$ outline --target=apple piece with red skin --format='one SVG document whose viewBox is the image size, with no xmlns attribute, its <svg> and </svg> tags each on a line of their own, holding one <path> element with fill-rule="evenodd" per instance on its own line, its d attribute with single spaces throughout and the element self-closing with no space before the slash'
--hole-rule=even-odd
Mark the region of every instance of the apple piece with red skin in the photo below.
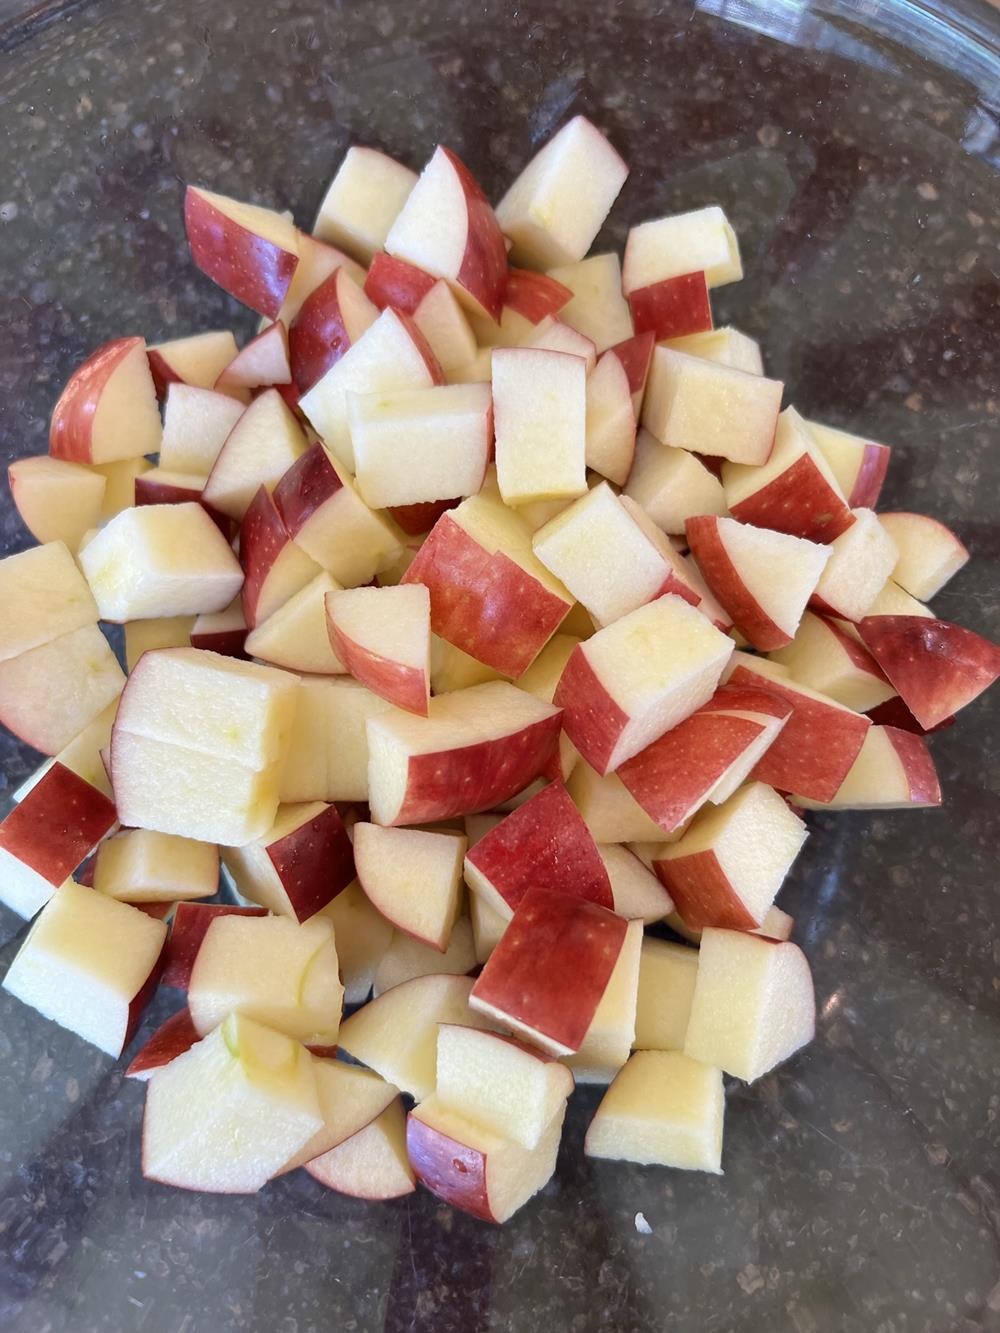
<svg viewBox="0 0 1000 1333">
<path fill-rule="evenodd" d="M 893 697 L 873 708 L 864 710 L 873 724 L 906 731 L 918 736 L 922 736 L 946 729 L 954 725 L 956 719 L 952 715 L 930 728 L 923 728 L 897 693 Z"/>
<path fill-rule="evenodd" d="M 390 712 L 368 719 L 369 797 L 374 822 L 386 825 L 432 822 L 493 808 L 518 793 L 545 770 L 557 748 L 561 715 L 560 710 L 499 680 L 431 699 L 426 719 L 402 712 Z"/>
<path fill-rule="evenodd" d="M 245 576 L 241 595 L 243 613 L 249 630 L 266 620 L 292 596 L 306 586 L 321 572 L 319 567 L 294 541 L 283 521 L 274 500 L 262 485 L 247 512 L 240 527 L 240 560 Z"/>
<path fill-rule="evenodd" d="M 771 659 L 788 668 L 795 680 L 810 687 L 859 712 L 869 712 L 878 705 L 894 698 L 895 692 L 873 657 L 858 639 L 843 627 L 843 621 L 806 611 L 791 643 L 771 654 Z"/>
<path fill-rule="evenodd" d="M 327 630 L 325 600 L 327 593 L 339 590 L 339 583 L 323 570 L 309 583 L 280 606 L 269 619 L 256 626 L 247 636 L 244 649 L 250 657 L 300 674 L 328 676 L 346 674 L 347 668 L 332 648 Z"/>
<path fill-rule="evenodd" d="M 162 433 L 153 380 L 148 363 L 145 340 L 140 337 L 124 337 L 102 344 L 78 367 L 64 387 L 52 413 L 49 435 L 49 455 L 72 462 L 99 464 L 140 457 L 158 451 Z"/>
<path fill-rule="evenodd" d="M 243 847 L 222 849 L 223 861 L 243 897 L 279 915 L 288 916 L 299 922 L 306 921 L 326 906 L 353 881 L 355 874 L 351 841 L 336 806 L 316 802 L 280 806 L 271 829 L 260 838 Z"/>
<path fill-rule="evenodd" d="M 713 319 L 705 272 L 693 272 L 668 278 L 631 291 L 628 296 L 636 334 L 652 333 L 657 341 L 682 337 L 713 329 Z"/>
<path fill-rule="evenodd" d="M 868 612 L 888 580 L 899 554 L 889 534 L 872 510 L 860 509 L 852 512 L 853 523 L 829 544 L 830 557 L 824 569 L 811 599 L 814 608 L 842 618 L 846 621 L 855 622 Z"/>
<path fill-rule="evenodd" d="M 359 821 L 354 827 L 354 850 L 358 879 L 372 903 L 398 931 L 427 946 L 441 956 L 447 952 L 464 894 L 462 883 L 462 861 L 467 843 L 464 835 L 424 829 L 387 828 Z"/>
<path fill-rule="evenodd" d="M 225 440 L 204 486 L 202 500 L 206 507 L 241 521 L 261 485 L 272 491 L 281 478 L 307 448 L 306 437 L 295 416 L 285 403 L 277 389 L 265 389 L 242 414 Z"/>
<path fill-rule="evenodd" d="M 571 1055 L 580 1048 L 609 982 L 626 937 L 628 922 L 602 906 L 563 894 L 532 887 L 523 894 L 508 926 L 471 991 L 470 1005 L 480 1013 L 557 1056 Z"/>
<path fill-rule="evenodd" d="M 113 802 L 101 791 L 56 760 L 0 824 L 0 901 L 26 919 L 34 916 L 116 824 L 117 816 Z"/>
<path fill-rule="evenodd" d="M 616 344 L 610 349 L 620 361 L 627 375 L 636 417 L 639 418 L 656 342 L 655 337 L 650 331 L 632 337 Z"/>
<path fill-rule="evenodd" d="M 100 523 L 107 478 L 85 465 L 41 455 L 17 459 L 8 466 L 7 475 L 12 499 L 24 525 L 40 544 L 62 541 L 71 552 L 76 552 L 84 535 Z"/>
<path fill-rule="evenodd" d="M 776 664 L 738 652 L 734 654 L 727 681 L 729 685 L 763 688 L 792 704 L 792 712 L 781 732 L 751 772 L 750 777 L 788 793 L 795 792 L 822 802 L 833 798 L 857 757 L 871 723 L 870 719 L 795 681 Z"/>
<path fill-rule="evenodd" d="M 925 602 L 934 597 L 969 560 L 971 554 L 954 532 L 940 521 L 921 514 L 905 512 L 886 512 L 878 515 L 879 522 L 897 549 L 898 560 L 891 574 L 892 580 L 911 595 Z"/>
<path fill-rule="evenodd" d="M 153 1034 L 132 1060 L 125 1072 L 125 1077 L 146 1081 L 159 1069 L 189 1049 L 202 1038 L 191 1021 L 190 1012 L 186 1006 L 165 1021 Z"/>
<path fill-rule="evenodd" d="M 720 687 L 706 704 L 617 769 L 622 784 L 667 835 L 676 831 L 707 801 L 718 803 L 732 794 L 774 741 L 792 713 L 790 702 L 764 690 L 730 685 Z"/>
<path fill-rule="evenodd" d="M 616 773 L 601 775 L 579 757 L 567 782 L 567 788 L 597 844 L 614 843 L 644 844 L 655 847 L 661 845 L 665 835 L 629 792 Z"/>
<path fill-rule="evenodd" d="M 469 170 L 453 152 L 439 145 L 394 221 L 385 242 L 385 251 L 438 277 L 447 279 L 468 309 L 495 320 L 499 319 L 507 276 L 507 254 L 500 228 L 487 198 Z"/>
<path fill-rule="evenodd" d="M 290 367 L 293 381 L 300 394 L 307 393 L 365 332 L 377 318 L 377 309 L 343 267 L 338 267 L 306 297 L 290 326 L 288 335 Z"/>
<path fill-rule="evenodd" d="M 292 378 L 290 369 L 288 332 L 284 323 L 278 318 L 247 343 L 221 372 L 214 387 L 221 391 L 234 388 L 250 390 L 282 384 L 289 384 Z"/>
<path fill-rule="evenodd" d="M 390 306 L 406 314 L 413 315 L 421 302 L 437 281 L 436 277 L 413 264 L 381 251 L 372 258 L 364 284 L 364 293 L 380 311 Z"/>
<path fill-rule="evenodd" d="M 665 341 L 666 347 L 753 374 L 763 375 L 764 369 L 759 343 L 748 335 L 731 326 L 718 328 Z"/>
<path fill-rule="evenodd" d="M 220 612 L 201 614 L 195 619 L 190 635 L 190 646 L 239 659 L 246 659 L 245 644 L 248 632 L 240 595 L 226 608 Z"/>
<path fill-rule="evenodd" d="M 391 226 L 417 181 L 417 174 L 388 155 L 370 147 L 354 145 L 349 148 L 321 203 L 313 230 L 316 236 L 340 246 L 367 264 L 383 244 Z"/>
<path fill-rule="evenodd" d="M 465 497 L 459 496 L 448 499 L 436 500 L 388 507 L 388 513 L 397 526 L 408 536 L 420 536 L 429 532 L 443 514 L 458 506 Z"/>
<path fill-rule="evenodd" d="M 299 260 L 292 281 L 277 317 L 288 329 L 297 316 L 307 298 L 338 269 L 342 269 L 359 290 L 364 283 L 365 269 L 342 250 L 299 229 L 297 233 Z"/>
<path fill-rule="evenodd" d="M 565 285 L 572 292 L 572 298 L 560 311 L 561 320 L 592 341 L 599 355 L 634 335 L 632 316 L 628 302 L 622 293 L 620 258 L 613 251 L 591 255 L 577 263 L 556 267 L 547 276 Z"/>
<path fill-rule="evenodd" d="M 198 951 L 211 924 L 220 916 L 230 914 L 264 917 L 268 914 L 265 908 L 239 906 L 227 904 L 191 903 L 178 903 L 164 952 L 164 965 L 160 980 L 163 985 L 187 990 Z"/>
<path fill-rule="evenodd" d="M 940 784 L 932 758 L 923 738 L 909 731 L 888 726 L 873 725 L 868 732 L 859 755 L 834 798 L 828 802 L 816 802 L 797 795 L 794 799 L 805 809 L 886 809 L 931 808 L 941 805 Z"/>
<path fill-rule="evenodd" d="M 810 421 L 806 424 L 816 446 L 825 459 L 850 507 L 874 508 L 880 495 L 887 473 L 891 452 L 890 448 L 844 431 Z"/>
<path fill-rule="evenodd" d="M 740 280 L 743 274 L 736 235 L 719 205 L 701 209 L 648 221 L 631 228 L 628 234 L 623 262 L 623 290 L 626 296 L 652 285 L 675 277 L 703 272 L 709 288 Z"/>
<path fill-rule="evenodd" d="M 511 917 L 529 888 L 540 888 L 598 904 L 612 910 L 614 905 L 611 883 L 599 851 L 580 814 L 561 782 L 553 782 L 509 815 L 468 852 L 465 863 L 466 882 L 500 914 Z"/>
<path fill-rule="evenodd" d="M 418 583 L 384 588 L 365 588 L 328 592 L 325 598 L 326 622 L 331 644 L 337 656 L 356 679 L 380 696 L 402 709 L 426 716 L 430 692 L 430 596 L 426 588 Z"/>
<path fill-rule="evenodd" d="M 574 297 L 570 288 L 552 276 L 526 269 L 512 267 L 508 269 L 503 301 L 504 306 L 512 310 L 533 325 L 537 325 L 548 316 L 556 316 Z"/>
<path fill-rule="evenodd" d="M 293 221 L 271 210 L 247 204 L 189 185 L 185 192 L 184 217 L 188 241 L 195 264 L 218 285 L 243 304 L 272 320 L 278 316 L 298 264 L 298 233 Z"/>
<path fill-rule="evenodd" d="M 867 616 L 857 625 L 862 640 L 918 722 L 926 730 L 935 727 L 972 702 L 1000 676 L 1000 648 L 971 630 L 940 619 L 928 619 L 918 616 Z"/>
<path fill-rule="evenodd" d="M 204 389 L 212 389 L 224 367 L 236 356 L 238 350 L 234 334 L 229 330 L 215 330 L 199 334 L 183 337 L 147 347 L 147 358 L 157 394 L 161 398 L 165 397 L 171 383 L 179 383 Z M 246 400 L 246 394 L 240 394 L 241 399 Z"/>
</svg>

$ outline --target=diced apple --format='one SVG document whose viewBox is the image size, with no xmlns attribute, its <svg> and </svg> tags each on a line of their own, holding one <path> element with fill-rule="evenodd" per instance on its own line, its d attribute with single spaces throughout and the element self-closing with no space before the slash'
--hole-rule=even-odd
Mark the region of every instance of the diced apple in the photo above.
<svg viewBox="0 0 1000 1333">
<path fill-rule="evenodd" d="M 30 533 L 40 543 L 63 542 L 70 551 L 76 551 L 85 532 L 99 525 L 107 479 L 82 464 L 42 455 L 17 459 L 8 466 L 7 474 L 12 498 L 22 520 Z"/>
<path fill-rule="evenodd" d="M 554 316 L 547 316 L 538 325 L 533 327 L 521 345 L 526 348 L 558 352 L 578 357 L 584 361 L 587 376 L 591 373 L 596 364 L 596 351 L 593 341 L 578 331 Z"/>
<path fill-rule="evenodd" d="M 512 313 L 527 325 L 536 326 L 548 316 L 560 313 L 573 300 L 574 292 L 569 285 L 560 281 L 552 274 L 545 274 L 515 267 L 509 267 L 504 294 L 504 314 Z"/>
<path fill-rule="evenodd" d="M 339 269 L 359 291 L 365 281 L 365 269 L 341 249 L 300 230 L 297 234 L 299 261 L 277 317 L 288 329 L 297 318 L 306 300 Z M 370 318 L 376 317 L 373 309 Z M 262 329 L 266 321 L 261 321 Z"/>
<path fill-rule="evenodd" d="M 592 340 L 598 354 L 632 337 L 634 332 L 628 303 L 622 293 L 621 266 L 617 253 L 604 253 L 553 269 L 547 275 L 570 290 L 573 298 L 559 310 L 559 319 Z"/>
<path fill-rule="evenodd" d="M 298 261 L 298 231 L 288 217 L 268 209 L 244 203 L 188 185 L 185 197 L 185 225 L 193 259 L 202 271 L 237 300 L 269 318 L 276 318 L 290 286 Z"/>
<path fill-rule="evenodd" d="M 407 1155 L 406 1140 L 406 1115 L 398 1096 L 374 1121 L 331 1149 L 305 1164 L 305 1170 L 322 1185 L 339 1193 L 367 1200 L 382 1201 L 411 1194 L 415 1188 L 415 1177 Z"/>
<path fill-rule="evenodd" d="M 203 500 L 208 507 L 241 521 L 261 486 L 271 491 L 296 460 L 306 451 L 306 439 L 298 423 L 276 389 L 269 389 L 259 395 L 240 417 L 225 441 L 204 487 Z"/>
<path fill-rule="evenodd" d="M 617 844 L 603 844 L 599 850 L 611 883 L 614 912 L 628 920 L 639 920 L 646 924 L 663 920 L 674 908 L 672 900 L 658 879 L 628 847 Z"/>
<path fill-rule="evenodd" d="M 0 559 L 0 604 L 5 612 L 0 629 L 0 663 L 16 657 L 73 631 L 94 625 L 99 617 L 98 609 L 86 581 L 64 543 L 55 541 Z"/>
<path fill-rule="evenodd" d="M 898 555 L 897 548 L 873 511 L 865 509 L 853 510 L 853 523 L 830 544 L 830 558 L 821 575 L 812 599 L 816 608 L 852 621 L 858 621 L 866 614 L 891 573 Z"/>
<path fill-rule="evenodd" d="M 277 1174 L 281 1175 L 320 1158 L 376 1122 L 391 1104 L 398 1101 L 398 1090 L 369 1071 L 334 1059 L 314 1058 L 313 1065 L 320 1112 L 323 1122 L 322 1128 L 282 1166 Z"/>
<path fill-rule="evenodd" d="M 413 315 L 414 322 L 426 340 L 436 360 L 447 376 L 474 360 L 477 352 L 476 336 L 470 324 L 469 319 L 448 283 L 438 279 L 418 303 Z"/>
<path fill-rule="evenodd" d="M 743 276 L 736 236 L 722 209 L 713 206 L 682 214 L 656 219 L 631 228 L 628 235 L 623 264 L 623 290 L 626 296 L 654 284 L 685 275 L 703 272 L 710 288 L 736 281 Z"/>
<path fill-rule="evenodd" d="M 117 696 L 109 705 L 70 740 L 46 766 L 46 772 L 55 762 L 60 764 L 112 800 L 113 794 L 103 757 L 110 743 L 113 725 L 119 703 Z M 15 792 L 14 801 L 23 800 L 27 792 L 23 787 L 21 796 Z M 39 772 L 37 780 L 45 775 Z"/>
<path fill-rule="evenodd" d="M 178 904 L 171 924 L 170 933 L 164 952 L 164 966 L 161 979 L 163 985 L 186 990 L 197 955 L 209 927 L 219 916 L 230 915 L 261 917 L 267 916 L 265 910 L 222 903 L 201 903 L 183 902 Z"/>
<path fill-rule="evenodd" d="M 873 508 L 878 501 L 888 468 L 891 451 L 888 447 L 849 433 L 813 422 L 807 422 L 808 428 L 817 447 L 823 455 L 849 505 L 855 507 Z"/>
<path fill-rule="evenodd" d="M 242 599 L 239 595 L 228 607 L 219 612 L 203 614 L 196 618 L 190 632 L 190 642 L 192 647 L 203 649 L 227 656 L 242 658 L 246 656 L 244 649 L 247 632 L 246 622 L 242 607 Z"/>
<path fill-rule="evenodd" d="M 585 459 L 587 466 L 617 485 L 624 485 L 632 468 L 636 441 L 636 418 L 628 376 L 617 354 L 613 350 L 603 354 L 586 383 L 586 434 Z"/>
<path fill-rule="evenodd" d="M 231 362 L 238 349 L 233 333 L 228 330 L 215 330 L 175 339 L 147 347 L 147 358 L 157 393 L 161 398 L 168 394 L 170 384 L 182 384 L 204 389 L 212 389 L 224 367 Z"/>
<path fill-rule="evenodd" d="M 779 382 L 660 346 L 655 349 L 642 409 L 642 423 L 661 443 L 740 463 L 760 465 L 768 461 L 774 442 L 783 388 Z"/>
<path fill-rule="evenodd" d="M 277 319 L 246 344 L 222 371 L 214 387 L 223 391 L 234 388 L 251 390 L 266 386 L 290 383 L 292 378 L 289 357 L 288 335 L 286 327 L 281 320 Z"/>
<path fill-rule="evenodd" d="M 567 788 L 597 843 L 663 843 L 664 832 L 640 806 L 624 785 L 616 773 L 598 774 L 582 757 L 576 764 L 568 781 Z"/>
<path fill-rule="evenodd" d="M 657 341 L 679 338 L 711 330 L 713 321 L 706 274 L 698 271 L 661 280 L 633 290 L 628 297 L 636 333 L 652 332 Z"/>
<path fill-rule="evenodd" d="M 45 754 L 54 755 L 64 748 L 106 709 L 119 695 L 126 680 L 110 647 L 97 625 L 91 624 L 61 635 L 17 656 L 0 661 L 0 722 L 23 741 Z M 4 603 L 5 614 L 13 612 L 13 602 Z"/>
<path fill-rule="evenodd" d="M 551 703 L 562 674 L 571 653 L 581 639 L 575 635 L 559 633 L 551 638 L 528 669 L 518 680 L 518 687 L 547 703 Z M 580 757 L 570 738 L 564 733 L 560 735 L 558 756 L 554 758 L 548 776 L 567 781 Z"/>
<path fill-rule="evenodd" d="M 732 327 L 722 327 L 667 340 L 667 345 L 674 350 L 715 362 L 752 374 L 763 375 L 763 364 L 759 344 L 751 337 Z"/>
<path fill-rule="evenodd" d="M 167 927 L 127 904 L 116 902 L 69 880 L 49 899 L 9 968 L 2 986 L 12 995 L 51 1020 L 117 1058 L 129 1041 L 155 988 Z"/>
<path fill-rule="evenodd" d="M 322 201 L 313 230 L 314 235 L 341 247 L 366 264 L 383 245 L 393 224 L 417 182 L 416 173 L 382 152 L 368 147 L 352 146 L 348 150 Z"/>
<path fill-rule="evenodd" d="M 498 480 L 504 502 L 514 505 L 540 499 L 578 496 L 586 491 L 585 460 L 586 432 L 586 366 L 580 357 L 554 351 L 525 348 L 498 348 L 493 351 L 492 374 Z"/>
<path fill-rule="evenodd" d="M 156 1071 L 186 1052 L 202 1038 L 192 1024 L 189 1011 L 186 1007 L 173 1015 L 162 1024 L 131 1061 L 125 1072 L 125 1077 L 147 1082 Z"/>
<path fill-rule="evenodd" d="M 625 936 L 610 978 L 579 1049 L 566 1060 L 578 1083 L 609 1083 L 628 1059 L 634 1041 L 638 982 L 643 928 L 641 920 L 633 919 L 628 922 Z"/>
<path fill-rule="evenodd" d="M 969 551 L 950 528 L 937 520 L 920 514 L 901 512 L 881 513 L 877 519 L 897 550 L 898 560 L 891 574 L 893 581 L 913 596 L 923 601 L 930 600 L 970 559 Z"/>
<path fill-rule="evenodd" d="M 118 900 L 134 904 L 177 901 L 211 896 L 217 891 L 219 874 L 219 852 L 215 845 L 142 829 L 127 829 L 102 842 L 97 851 L 93 875 L 93 886 L 98 892 Z"/>
<path fill-rule="evenodd" d="M 868 731 L 859 754 L 835 796 L 829 802 L 816 802 L 796 795 L 795 800 L 807 809 L 894 809 L 935 807 L 941 804 L 941 790 L 934 764 L 925 741 L 921 737 L 895 727 L 874 725 Z"/>
<path fill-rule="evenodd" d="M 443 952 L 399 930 L 394 930 L 388 946 L 379 960 L 372 982 L 372 989 L 375 997 L 417 977 L 433 975 L 448 975 L 465 976 L 474 971 L 476 965 L 475 950 L 470 919 L 463 915 L 455 921 L 447 948 Z"/>
<path fill-rule="evenodd" d="M 578 115 L 568 122 L 539 151 L 516 178 L 497 207 L 497 219 L 504 234 L 513 242 L 511 257 L 515 263 L 545 269 L 577 262 L 587 254 L 628 174 L 628 167 L 603 134 L 585 117 Z"/>
<path fill-rule="evenodd" d="M 624 494 L 640 505 L 653 521 L 668 534 L 684 535 L 686 521 L 694 516 L 709 515 L 723 516 L 728 512 L 722 484 L 704 464 L 690 452 L 661 444 L 647 430 L 641 430 L 635 441 L 634 459 L 624 487 Z"/>
<path fill-rule="evenodd" d="M 869 608 L 867 613 L 869 617 L 880 616 L 911 616 L 931 619 L 935 616 L 931 609 L 902 589 L 891 577 L 886 582 Z M 857 635 L 856 627 L 844 622 L 845 631 Z"/>
<path fill-rule="evenodd" d="M 134 478 L 134 493 L 136 506 L 179 504 L 191 502 L 200 502 L 206 479 L 198 474 L 172 471 L 157 466 Z M 228 534 L 230 522 L 225 516 L 219 515 L 216 520 L 221 532 Z"/>
<path fill-rule="evenodd" d="M 305 677 L 298 682 L 296 711 L 287 754 L 280 776 L 278 788 L 282 802 L 323 801 L 366 801 L 368 797 L 368 769 L 369 757 L 366 730 L 368 720 L 394 711 L 389 703 L 352 678 Z"/>
<path fill-rule="evenodd" d="M 364 293 L 345 267 L 337 267 L 305 297 L 289 329 L 289 355 L 292 378 L 300 393 L 306 394 L 367 330 L 377 318 L 378 310 Z"/>
<path fill-rule="evenodd" d="M 809 965 L 801 950 L 792 943 L 775 941 L 744 932 L 707 928 L 702 933 L 696 984 L 684 1050 L 688 1057 L 715 1065 L 734 1077 L 753 1082 L 813 1039 L 815 1028 L 815 997 Z"/>
<path fill-rule="evenodd" d="M 540 889 L 531 889 L 522 896 L 512 920 L 476 982 L 470 1000 L 474 1009 L 556 1055 L 570 1055 L 580 1048 L 607 987 L 626 938 L 629 923 L 597 904 Z"/>
<path fill-rule="evenodd" d="M 245 637 L 245 651 L 249 655 L 290 671 L 323 675 L 342 674 L 348 669 L 332 648 L 327 630 L 325 599 L 328 593 L 339 591 L 339 584 L 325 571 L 320 571 L 312 580 L 285 601 Z"/>
<path fill-rule="evenodd" d="M 461 905 L 462 861 L 467 843 L 464 836 L 413 829 L 386 828 L 362 822 L 354 826 L 354 851 L 358 879 L 372 903 L 397 929 L 443 953 L 447 948 Z"/>
<path fill-rule="evenodd" d="M 314 582 L 321 571 L 317 563 L 295 542 L 284 521 L 274 498 L 262 485 L 245 513 L 240 530 L 240 561 L 244 576 L 241 595 L 242 609 L 246 624 L 251 629 L 267 621 L 295 595 Z"/>
<path fill-rule="evenodd" d="M 123 509 L 130 507 L 135 503 L 135 481 L 150 471 L 153 465 L 146 458 L 133 458 L 105 464 L 91 465 L 93 470 L 105 478 L 105 489 L 100 518 L 101 523 L 107 522 Z M 86 543 L 88 533 L 81 540 L 79 550 Z"/>
<path fill-rule="evenodd" d="M 642 942 L 637 1001 L 635 1044 L 637 1050 L 683 1051 L 697 976 L 699 955 L 697 950 L 657 938 L 647 937 Z"/>
<path fill-rule="evenodd" d="M 620 361 L 627 375 L 632 396 L 633 407 L 637 420 L 640 416 L 655 345 L 654 335 L 650 332 L 638 334 L 615 345 L 610 349 Z"/>
<path fill-rule="evenodd" d="M 384 252 L 373 255 L 364 283 L 365 296 L 380 310 L 390 307 L 398 311 L 412 316 L 438 279 L 418 266 Z"/>
<path fill-rule="evenodd" d="M 53 457 L 75 462 L 101 464 L 158 452 L 161 436 L 161 424 L 144 341 L 141 337 L 125 337 L 103 344 L 76 370 L 64 388 L 53 410 L 49 436 L 49 452 Z"/>
<path fill-rule="evenodd" d="M 354 880 L 354 863 L 351 843 L 336 807 L 319 802 L 280 806 L 270 830 L 246 846 L 222 848 L 223 859 L 241 895 L 279 915 L 304 923 L 326 906 Z"/>
<path fill-rule="evenodd" d="M 560 711 L 504 682 L 493 682 L 432 699 L 426 719 L 396 711 L 372 719 L 368 727 L 369 767 L 368 793 L 374 821 L 383 825 L 408 824 L 445 819 L 494 807 L 524 788 L 545 769 L 557 747 Z"/>
<path fill-rule="evenodd" d="M 895 696 L 895 692 L 868 650 L 836 620 L 806 611 L 791 643 L 773 653 L 772 659 L 787 667 L 796 681 L 808 686 L 859 712 L 865 712 Z"/>
<path fill-rule="evenodd" d="M 344 1004 L 355 1005 L 364 1002 L 370 994 L 377 967 L 389 946 L 393 933 L 393 926 L 381 916 L 355 881 L 335 897 L 321 912 L 333 922 L 341 975 L 345 989 Z"/>
</svg>

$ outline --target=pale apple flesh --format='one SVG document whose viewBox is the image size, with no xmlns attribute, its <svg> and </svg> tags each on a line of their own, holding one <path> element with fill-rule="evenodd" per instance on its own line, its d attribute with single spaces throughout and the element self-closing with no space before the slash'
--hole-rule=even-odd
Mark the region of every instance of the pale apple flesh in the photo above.
<svg viewBox="0 0 1000 1333">
<path fill-rule="evenodd" d="M 384 1200 L 403 1197 L 415 1191 L 415 1177 L 407 1154 L 406 1137 L 406 1115 L 401 1101 L 397 1096 L 374 1121 L 331 1149 L 305 1164 L 306 1172 L 322 1185 L 339 1193 L 367 1200 Z"/>
<path fill-rule="evenodd" d="M 795 801 L 807 809 L 886 809 L 935 807 L 941 804 L 940 784 L 932 758 L 925 742 L 920 736 L 896 727 L 873 725 L 869 730 L 859 754 L 833 799 L 823 804 L 796 796 Z"/>
<path fill-rule="evenodd" d="M 262 838 L 245 846 L 222 849 L 223 859 L 242 896 L 277 914 L 302 922 L 308 920 L 328 904 L 354 880 L 354 858 L 350 839 L 336 807 L 321 802 L 280 806 L 273 825 Z"/>
<path fill-rule="evenodd" d="M 642 941 L 638 986 L 634 1045 L 636 1050 L 662 1050 L 683 1051 L 694 993 L 699 957 L 697 950 L 659 938 L 647 937 Z"/>
<path fill-rule="evenodd" d="M 476 965 L 475 946 L 470 917 L 461 914 L 454 923 L 446 948 L 442 950 L 399 929 L 393 929 L 389 942 L 379 958 L 372 980 L 372 993 L 376 998 L 385 992 L 417 977 L 436 975 L 468 976 L 474 972 Z"/>
<path fill-rule="evenodd" d="M 395 927 L 443 953 L 447 947 L 460 910 L 462 865 L 466 844 L 464 836 L 414 829 L 386 828 L 360 821 L 354 827 L 354 855 L 358 879 L 373 904 Z"/>
<path fill-rule="evenodd" d="M 969 560 L 971 554 L 955 533 L 944 524 L 925 515 L 901 512 L 881 513 L 877 518 L 896 548 L 898 556 L 891 578 L 906 591 L 921 601 L 927 601 L 934 597 Z"/>
</svg>

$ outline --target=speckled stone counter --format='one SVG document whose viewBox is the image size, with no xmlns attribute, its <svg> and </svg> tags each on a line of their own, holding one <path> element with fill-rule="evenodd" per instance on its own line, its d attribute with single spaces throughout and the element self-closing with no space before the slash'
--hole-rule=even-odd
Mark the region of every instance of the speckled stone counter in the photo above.
<svg viewBox="0 0 1000 1333">
<path fill-rule="evenodd" d="M 635 0 L 586 9 L 569 0 L 515 5 L 274 0 L 264 5 L 97 2 L 46 25 L 7 30 L 0 67 L 0 448 L 5 459 L 45 449 L 47 412 L 70 369 L 99 341 L 133 331 L 154 340 L 226 324 L 246 336 L 254 321 L 192 269 L 183 240 L 181 197 L 186 180 L 293 210 L 305 226 L 349 141 L 372 142 L 418 167 L 440 138 L 461 154 L 495 197 L 537 143 L 572 112 L 586 111 L 608 130 L 634 168 L 603 239 L 619 245 L 632 221 L 719 201 L 740 231 L 747 280 L 717 292 L 717 317 L 763 339 L 768 367 L 803 411 L 895 445 L 885 505 L 933 510 L 967 540 L 975 560 L 937 601 L 938 613 L 1000 637 L 997 585 L 1000 424 L 997 126 L 971 81 L 936 70 L 909 49 L 921 34 L 910 10 L 903 36 L 876 38 L 855 14 L 731 6 Z M 138 1168 L 142 1088 L 122 1083 L 120 1067 L 0 994 L 0 1325 L 9 1333 L 352 1333 L 576 1333 L 687 1329 L 699 1333 L 942 1333 L 1000 1329 L 1000 898 L 997 888 L 998 692 L 933 741 L 947 802 L 941 813 L 822 816 L 780 899 L 815 970 L 820 1022 L 816 1045 L 751 1088 L 730 1086 L 722 1178 L 584 1160 L 581 1139 L 598 1094 L 574 1097 L 555 1180 L 501 1231 L 454 1213 L 423 1192 L 380 1208 L 334 1195 L 298 1172 L 250 1198 L 196 1197 L 143 1182 Z M 6 736 L 0 743 L 0 802 L 36 762 Z M 998 67 L 981 48 L 968 55 L 972 80 L 1000 87 Z M 5 497 L 0 535 L 7 551 L 27 541 Z M 24 927 L 2 916 L 0 969 L 10 961 Z M 165 992 L 145 1019 L 147 1033 L 178 1001 Z M 929 33 L 952 64 L 955 44 L 933 24 Z M 884 32 L 893 14 L 865 7 Z"/>
</svg>

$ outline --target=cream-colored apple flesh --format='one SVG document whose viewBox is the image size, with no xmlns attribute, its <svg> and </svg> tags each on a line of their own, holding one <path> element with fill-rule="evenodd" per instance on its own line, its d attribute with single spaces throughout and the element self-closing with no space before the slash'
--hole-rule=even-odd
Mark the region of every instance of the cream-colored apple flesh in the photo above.
<svg viewBox="0 0 1000 1333">
<path fill-rule="evenodd" d="M 689 947 L 649 936 L 642 941 L 636 1015 L 635 1050 L 683 1051 L 694 993 L 698 967 L 699 952 Z"/>
<path fill-rule="evenodd" d="M 395 928 L 374 972 L 372 987 L 375 997 L 413 978 L 438 974 L 465 976 L 473 971 L 476 963 L 474 940 L 470 918 L 461 915 L 454 924 L 447 948 L 442 951 Z"/>
<path fill-rule="evenodd" d="M 385 828 L 368 823 L 357 823 L 354 828 L 354 852 L 358 878 L 375 907 L 400 930 L 442 952 L 446 949 L 461 905 L 462 869 L 467 842 L 464 836 L 413 829 Z"/>
</svg>

